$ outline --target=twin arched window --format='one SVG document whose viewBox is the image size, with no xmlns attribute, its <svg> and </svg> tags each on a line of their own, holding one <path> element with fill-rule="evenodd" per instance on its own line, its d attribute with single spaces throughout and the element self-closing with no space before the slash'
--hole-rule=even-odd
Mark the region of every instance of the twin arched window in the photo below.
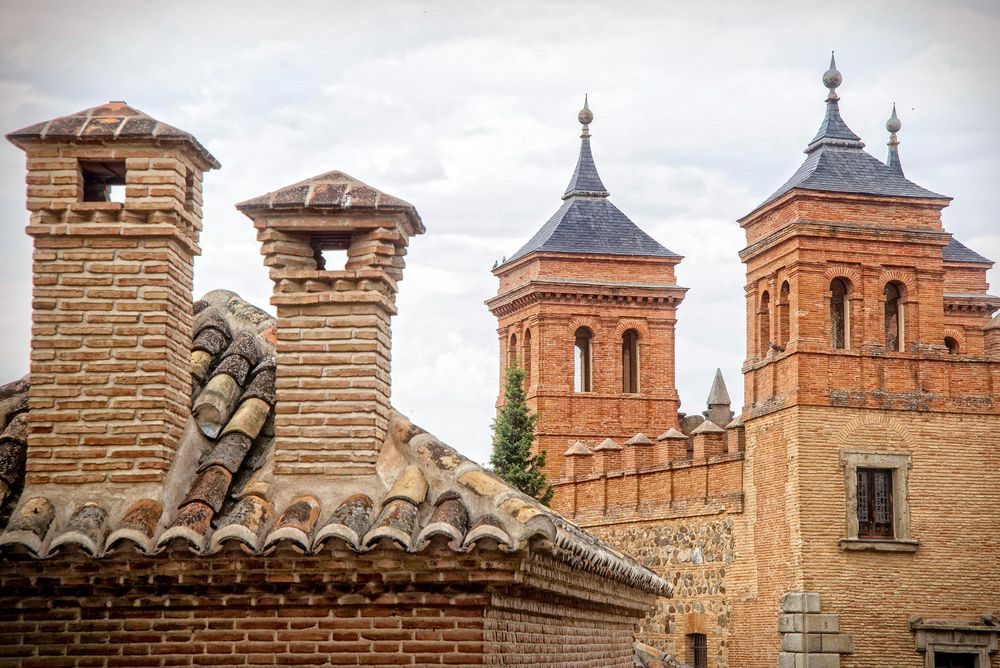
<svg viewBox="0 0 1000 668">
<path fill-rule="evenodd" d="M 575 332 L 574 355 L 574 382 L 573 386 L 575 392 L 593 392 L 593 333 L 588 327 L 579 327 Z M 621 344 L 622 382 L 622 393 L 635 394 L 639 393 L 640 364 L 639 340 L 640 336 L 638 330 L 630 329 L 623 332 Z"/>
</svg>

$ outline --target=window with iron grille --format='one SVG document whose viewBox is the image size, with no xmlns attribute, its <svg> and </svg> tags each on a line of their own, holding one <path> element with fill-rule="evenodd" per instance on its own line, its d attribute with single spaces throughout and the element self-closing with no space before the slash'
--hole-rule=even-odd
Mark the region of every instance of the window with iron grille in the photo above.
<svg viewBox="0 0 1000 668">
<path fill-rule="evenodd" d="M 688 661 L 693 668 L 708 668 L 708 660 L 707 635 L 699 633 L 687 634 L 688 644 Z"/>
<path fill-rule="evenodd" d="M 893 524 L 892 469 L 857 468 L 857 503 L 858 537 L 883 538 L 894 538 Z"/>
</svg>

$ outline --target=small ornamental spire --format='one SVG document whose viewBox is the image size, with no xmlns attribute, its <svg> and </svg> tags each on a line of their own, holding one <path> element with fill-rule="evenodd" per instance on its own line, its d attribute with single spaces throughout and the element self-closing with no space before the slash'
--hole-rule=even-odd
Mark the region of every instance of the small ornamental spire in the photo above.
<svg viewBox="0 0 1000 668">
<path fill-rule="evenodd" d="M 836 147 L 840 149 L 860 149 L 865 146 L 858 136 L 846 125 L 840 114 L 839 105 L 840 98 L 835 90 L 842 84 L 843 77 L 836 65 L 835 57 L 832 52 L 829 69 L 822 76 L 823 85 L 830 90 L 826 98 L 826 110 L 823 122 L 818 132 L 805 150 L 807 154 L 825 146 Z"/>
<path fill-rule="evenodd" d="M 594 116 L 592 112 L 589 108 L 588 96 L 586 93 L 583 107 L 578 114 L 578 120 L 583 126 L 581 138 L 586 138 L 590 136 L 589 125 L 593 120 Z"/>
<path fill-rule="evenodd" d="M 886 128 L 890 134 L 888 145 L 889 149 L 887 161 L 886 165 L 902 176 L 903 172 L 899 156 L 898 149 L 899 141 L 897 135 L 901 128 L 901 122 L 897 116 L 895 103 L 893 103 L 892 113 L 886 124 Z"/>
<path fill-rule="evenodd" d="M 831 52 L 831 60 L 829 69 L 823 75 L 822 79 L 824 86 L 828 88 L 830 92 L 827 97 L 827 101 L 838 101 L 839 97 L 835 91 L 841 84 L 843 80 L 842 75 L 836 67 L 835 56 L 834 52 Z"/>
<path fill-rule="evenodd" d="M 593 121 L 594 115 L 589 106 L 589 98 L 586 94 L 583 107 L 578 113 L 578 121 L 582 124 L 581 144 L 579 158 L 569 184 L 563 196 L 564 200 L 574 196 L 599 197 L 607 197 L 609 194 L 598 173 L 591 150 L 589 124 Z"/>
</svg>

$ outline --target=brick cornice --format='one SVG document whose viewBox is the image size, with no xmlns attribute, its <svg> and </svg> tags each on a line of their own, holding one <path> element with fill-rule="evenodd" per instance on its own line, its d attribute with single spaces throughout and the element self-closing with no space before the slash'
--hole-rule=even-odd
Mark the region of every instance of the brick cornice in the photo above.
<svg viewBox="0 0 1000 668">
<path fill-rule="evenodd" d="M 489 299 L 485 303 L 495 316 L 503 317 L 535 303 L 579 303 L 676 307 L 683 299 L 687 289 L 673 284 L 628 283 L 587 281 L 580 281 L 572 279 L 558 279 L 536 278 L 506 293 Z"/>
</svg>

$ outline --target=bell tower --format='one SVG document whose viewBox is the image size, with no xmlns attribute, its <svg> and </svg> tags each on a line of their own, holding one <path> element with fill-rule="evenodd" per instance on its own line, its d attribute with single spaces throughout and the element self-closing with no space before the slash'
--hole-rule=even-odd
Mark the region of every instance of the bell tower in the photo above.
<svg viewBox="0 0 1000 668">
<path fill-rule="evenodd" d="M 1000 298 L 989 295 L 985 274 L 993 263 L 962 245 L 943 228 L 941 214 L 952 198 L 925 189 L 904 177 L 897 135 L 903 126 L 894 108 L 886 126 L 890 134 L 886 162 L 873 157 L 841 117 L 838 92 L 843 80 L 833 59 L 822 80 L 828 91 L 822 125 L 805 150 L 805 162 L 782 187 L 741 220 L 748 245 L 739 253 L 746 266 L 747 357 L 744 364 L 746 464 L 744 486 L 757 572 L 753 595 L 737 603 L 734 614 L 746 620 L 745 637 L 730 656 L 735 665 L 768 656 L 770 665 L 840 665 L 840 654 L 853 654 L 851 665 L 902 665 L 913 653 L 915 639 L 908 620 L 937 614 L 935 596 L 928 596 L 926 575 L 929 565 L 947 559 L 949 570 L 983 582 L 996 578 L 997 550 L 984 537 L 993 535 L 998 515 L 980 504 L 955 503 L 955 498 L 991 498 L 1000 493 L 997 483 L 976 472 L 995 469 L 1000 408 L 996 391 L 1000 362 L 985 346 L 991 314 L 1000 306 Z M 948 597 L 950 619 L 976 619 L 997 602 L 955 580 L 935 583 Z M 797 613 L 817 614 L 824 621 L 804 633 L 788 621 Z M 780 647 L 772 641 L 775 624 L 783 635 Z"/>
<path fill-rule="evenodd" d="M 564 475 L 564 452 L 580 440 L 580 447 L 593 447 L 609 438 L 622 444 L 642 431 L 654 435 L 678 424 L 678 401 L 674 368 L 674 331 L 677 309 L 687 290 L 676 285 L 675 268 L 682 258 L 645 233 L 612 203 L 597 170 L 591 150 L 590 126 L 594 117 L 586 100 L 577 117 L 583 128 L 579 156 L 560 208 L 520 250 L 493 270 L 500 281 L 498 294 L 486 303 L 497 319 L 502 370 L 517 363 L 526 370 L 528 403 L 538 414 L 536 448 L 548 451 L 547 474 L 551 481 Z"/>
</svg>

